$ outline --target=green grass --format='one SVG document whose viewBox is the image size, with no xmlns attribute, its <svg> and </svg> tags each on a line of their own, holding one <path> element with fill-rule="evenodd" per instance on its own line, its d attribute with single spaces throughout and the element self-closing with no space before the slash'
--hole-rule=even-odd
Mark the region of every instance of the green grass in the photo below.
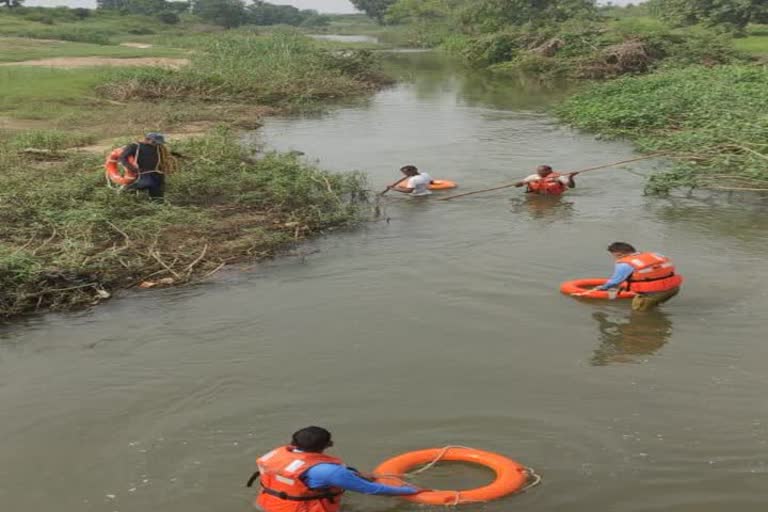
<svg viewBox="0 0 768 512">
<path fill-rule="evenodd" d="M 62 57 L 86 57 L 90 56 L 99 57 L 129 58 L 136 57 L 186 57 L 188 53 L 181 49 L 157 47 L 143 49 L 114 45 L 101 45 L 75 42 L 51 40 L 42 40 L 23 38 L 0 37 L 0 62 L 17 62 L 21 61 Z"/>
<path fill-rule="evenodd" d="M 731 65 L 711 68 L 696 66 L 679 69 L 666 69 L 647 76 L 626 78 L 594 86 L 567 100 L 557 110 L 563 119 L 580 128 L 612 137 L 624 137 L 635 141 L 643 151 L 668 151 L 677 157 L 677 163 L 669 171 L 653 176 L 648 185 L 648 192 L 666 192 L 676 187 L 735 188 L 768 188 L 768 67 L 756 65 Z"/>
<path fill-rule="evenodd" d="M 734 44 L 737 49 L 755 56 L 762 57 L 768 56 L 768 25 L 751 25 L 748 28 L 746 37 L 734 39 Z"/>
<path fill-rule="evenodd" d="M 63 40 L 101 44 L 111 44 L 121 40 L 129 40 L 133 36 L 137 36 L 167 33 L 184 34 L 190 25 L 195 26 L 193 22 L 176 25 L 166 25 L 152 17 L 131 15 L 125 16 L 113 12 L 97 11 L 91 16 L 82 20 L 76 19 L 67 13 L 54 10 L 25 10 L 18 11 L 0 10 L 0 36 Z"/>
<path fill-rule="evenodd" d="M 102 293 L 138 284 L 145 279 L 169 278 L 180 284 L 217 268 L 223 263 L 270 255 L 280 248 L 332 227 L 349 225 L 361 220 L 368 210 L 365 178 L 361 173 L 330 173 L 302 163 L 292 156 L 272 154 L 255 159 L 240 148 L 233 134 L 219 129 L 200 139 L 186 141 L 173 147 L 187 156 L 179 172 L 168 177 L 167 203 L 150 202 L 144 194 L 120 193 L 105 186 L 101 156 L 62 150 L 54 161 L 38 163 L 17 150 L 30 140 L 57 152 L 69 143 L 79 143 L 87 139 L 60 133 L 0 134 L 0 318 L 37 310 L 61 310 L 92 303 Z"/>
<path fill-rule="evenodd" d="M 346 97 L 371 91 L 384 80 L 378 69 L 378 62 L 370 51 L 337 52 L 324 50 L 314 41 L 294 31 L 285 31 L 264 36 L 235 33 L 200 38 L 197 42 L 199 49 L 192 57 L 192 65 L 179 70 L 169 70 L 154 68 L 113 70 L 111 79 L 100 90 L 107 97 L 121 101 L 136 99 L 192 99 L 208 101 L 251 101 L 266 105 L 300 104 L 319 100 Z"/>
<path fill-rule="evenodd" d="M 44 68 L 10 67 L 0 67 L 0 114 L 3 114 L 32 119 L 48 119 L 59 115 L 64 112 L 78 109 L 82 106 L 83 98 L 93 94 L 93 88 L 100 82 L 102 71 L 94 68 L 70 70 Z"/>
</svg>

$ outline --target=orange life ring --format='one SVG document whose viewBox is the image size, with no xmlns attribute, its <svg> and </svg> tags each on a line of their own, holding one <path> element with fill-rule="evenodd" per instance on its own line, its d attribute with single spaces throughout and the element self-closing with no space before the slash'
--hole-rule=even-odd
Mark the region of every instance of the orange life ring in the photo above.
<svg viewBox="0 0 768 512">
<path fill-rule="evenodd" d="M 607 282 L 607 279 L 601 278 L 589 278 L 585 279 L 578 279 L 562 283 L 560 289 L 561 293 L 568 295 L 583 294 L 578 296 L 582 298 L 601 299 L 611 299 L 609 292 L 604 290 L 590 290 L 591 288 L 602 285 Z M 627 290 L 620 290 L 615 298 L 623 299 L 627 299 L 635 297 L 635 293 Z"/>
<path fill-rule="evenodd" d="M 488 467 L 496 473 L 496 478 L 490 485 L 468 490 L 430 490 L 415 495 L 402 497 L 412 502 L 433 505 L 456 505 L 460 503 L 490 501 L 520 491 L 528 481 L 529 473 L 526 467 L 499 454 L 464 447 L 434 448 L 404 453 L 383 462 L 373 471 L 377 482 L 402 485 L 402 476 L 415 466 L 427 464 L 436 460 L 468 462 Z"/>
<path fill-rule="evenodd" d="M 138 177 L 136 173 L 127 169 L 123 169 L 119 164 L 119 158 L 123 151 L 123 148 L 115 148 L 109 155 L 104 163 L 107 179 L 116 184 L 124 186 L 129 185 L 135 181 Z M 128 160 L 135 166 L 135 156 L 129 156 Z M 125 172 L 120 172 L 122 168 Z"/>
<path fill-rule="evenodd" d="M 457 183 L 449 180 L 433 180 L 430 184 L 428 188 L 431 190 L 445 190 L 457 188 Z"/>
</svg>

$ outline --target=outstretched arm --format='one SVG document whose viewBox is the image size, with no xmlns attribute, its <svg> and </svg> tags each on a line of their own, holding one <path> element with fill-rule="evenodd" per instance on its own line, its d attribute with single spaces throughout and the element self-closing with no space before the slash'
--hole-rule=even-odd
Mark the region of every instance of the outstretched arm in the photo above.
<svg viewBox="0 0 768 512">
<path fill-rule="evenodd" d="M 409 495 L 418 493 L 420 490 L 414 487 L 408 486 L 391 486 L 370 482 L 362 478 L 355 472 L 344 466 L 336 464 L 318 464 L 307 471 L 304 476 L 306 485 L 312 489 L 317 489 L 327 487 L 338 487 L 343 489 L 370 495 Z"/>
<path fill-rule="evenodd" d="M 606 283 L 595 288 L 597 290 L 605 290 L 617 287 L 626 281 L 627 281 L 634 271 L 634 268 L 630 265 L 626 263 L 616 263 L 613 274 Z"/>
</svg>

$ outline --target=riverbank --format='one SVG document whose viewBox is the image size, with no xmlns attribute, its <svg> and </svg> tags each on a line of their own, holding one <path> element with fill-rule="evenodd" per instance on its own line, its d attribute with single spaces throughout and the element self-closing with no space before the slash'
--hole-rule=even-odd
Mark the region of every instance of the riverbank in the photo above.
<svg viewBox="0 0 768 512">
<path fill-rule="evenodd" d="M 371 52 L 353 49 L 340 51 L 327 43 L 317 43 L 295 32 L 280 31 L 269 35 L 238 33 L 184 39 L 185 49 L 117 47 L 88 56 L 89 44 L 52 42 L 66 62 L 61 66 L 23 64 L 0 67 L 0 143 L 0 220 L 3 242 L 0 248 L 0 319 L 35 311 L 65 310 L 98 302 L 127 287 L 181 284 L 206 276 L 229 263 L 272 256 L 279 250 L 326 230 L 355 224 L 367 216 L 367 186 L 362 173 L 330 173 L 305 164 L 292 155 L 259 154 L 240 148 L 238 128 L 256 129 L 263 115 L 324 106 L 329 101 L 372 93 L 387 82 Z M 145 196 L 110 190 L 104 181 L 103 160 L 110 150 L 130 142 L 150 130 L 167 132 L 172 149 L 185 155 L 178 173 L 168 177 L 167 201 L 163 204 L 150 203 Z M 173 67 L 131 62 L 141 50 L 156 60 L 183 53 L 187 61 Z M 79 66 L 81 58 L 108 58 L 133 66 Z M 30 40 L 25 58 L 35 57 L 36 47 L 46 43 Z M 18 46 L 26 43 L 16 38 L 11 42 Z"/>
</svg>

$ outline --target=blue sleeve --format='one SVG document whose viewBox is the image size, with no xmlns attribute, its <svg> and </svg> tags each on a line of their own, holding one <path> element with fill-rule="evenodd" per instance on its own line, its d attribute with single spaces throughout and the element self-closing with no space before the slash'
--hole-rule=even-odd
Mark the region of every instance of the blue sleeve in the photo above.
<svg viewBox="0 0 768 512">
<path fill-rule="evenodd" d="M 599 289 L 604 290 L 617 287 L 628 279 L 634 271 L 634 267 L 627 263 L 616 263 L 613 274 L 606 283 L 596 288 Z"/>
<path fill-rule="evenodd" d="M 370 495 L 405 495 L 414 494 L 419 491 L 416 488 L 408 486 L 391 486 L 369 482 L 359 476 L 351 470 L 343 466 L 336 464 L 324 463 L 315 465 L 305 472 L 302 478 L 307 486 L 311 489 L 318 489 L 328 487 L 338 487 L 343 489 Z"/>
</svg>

